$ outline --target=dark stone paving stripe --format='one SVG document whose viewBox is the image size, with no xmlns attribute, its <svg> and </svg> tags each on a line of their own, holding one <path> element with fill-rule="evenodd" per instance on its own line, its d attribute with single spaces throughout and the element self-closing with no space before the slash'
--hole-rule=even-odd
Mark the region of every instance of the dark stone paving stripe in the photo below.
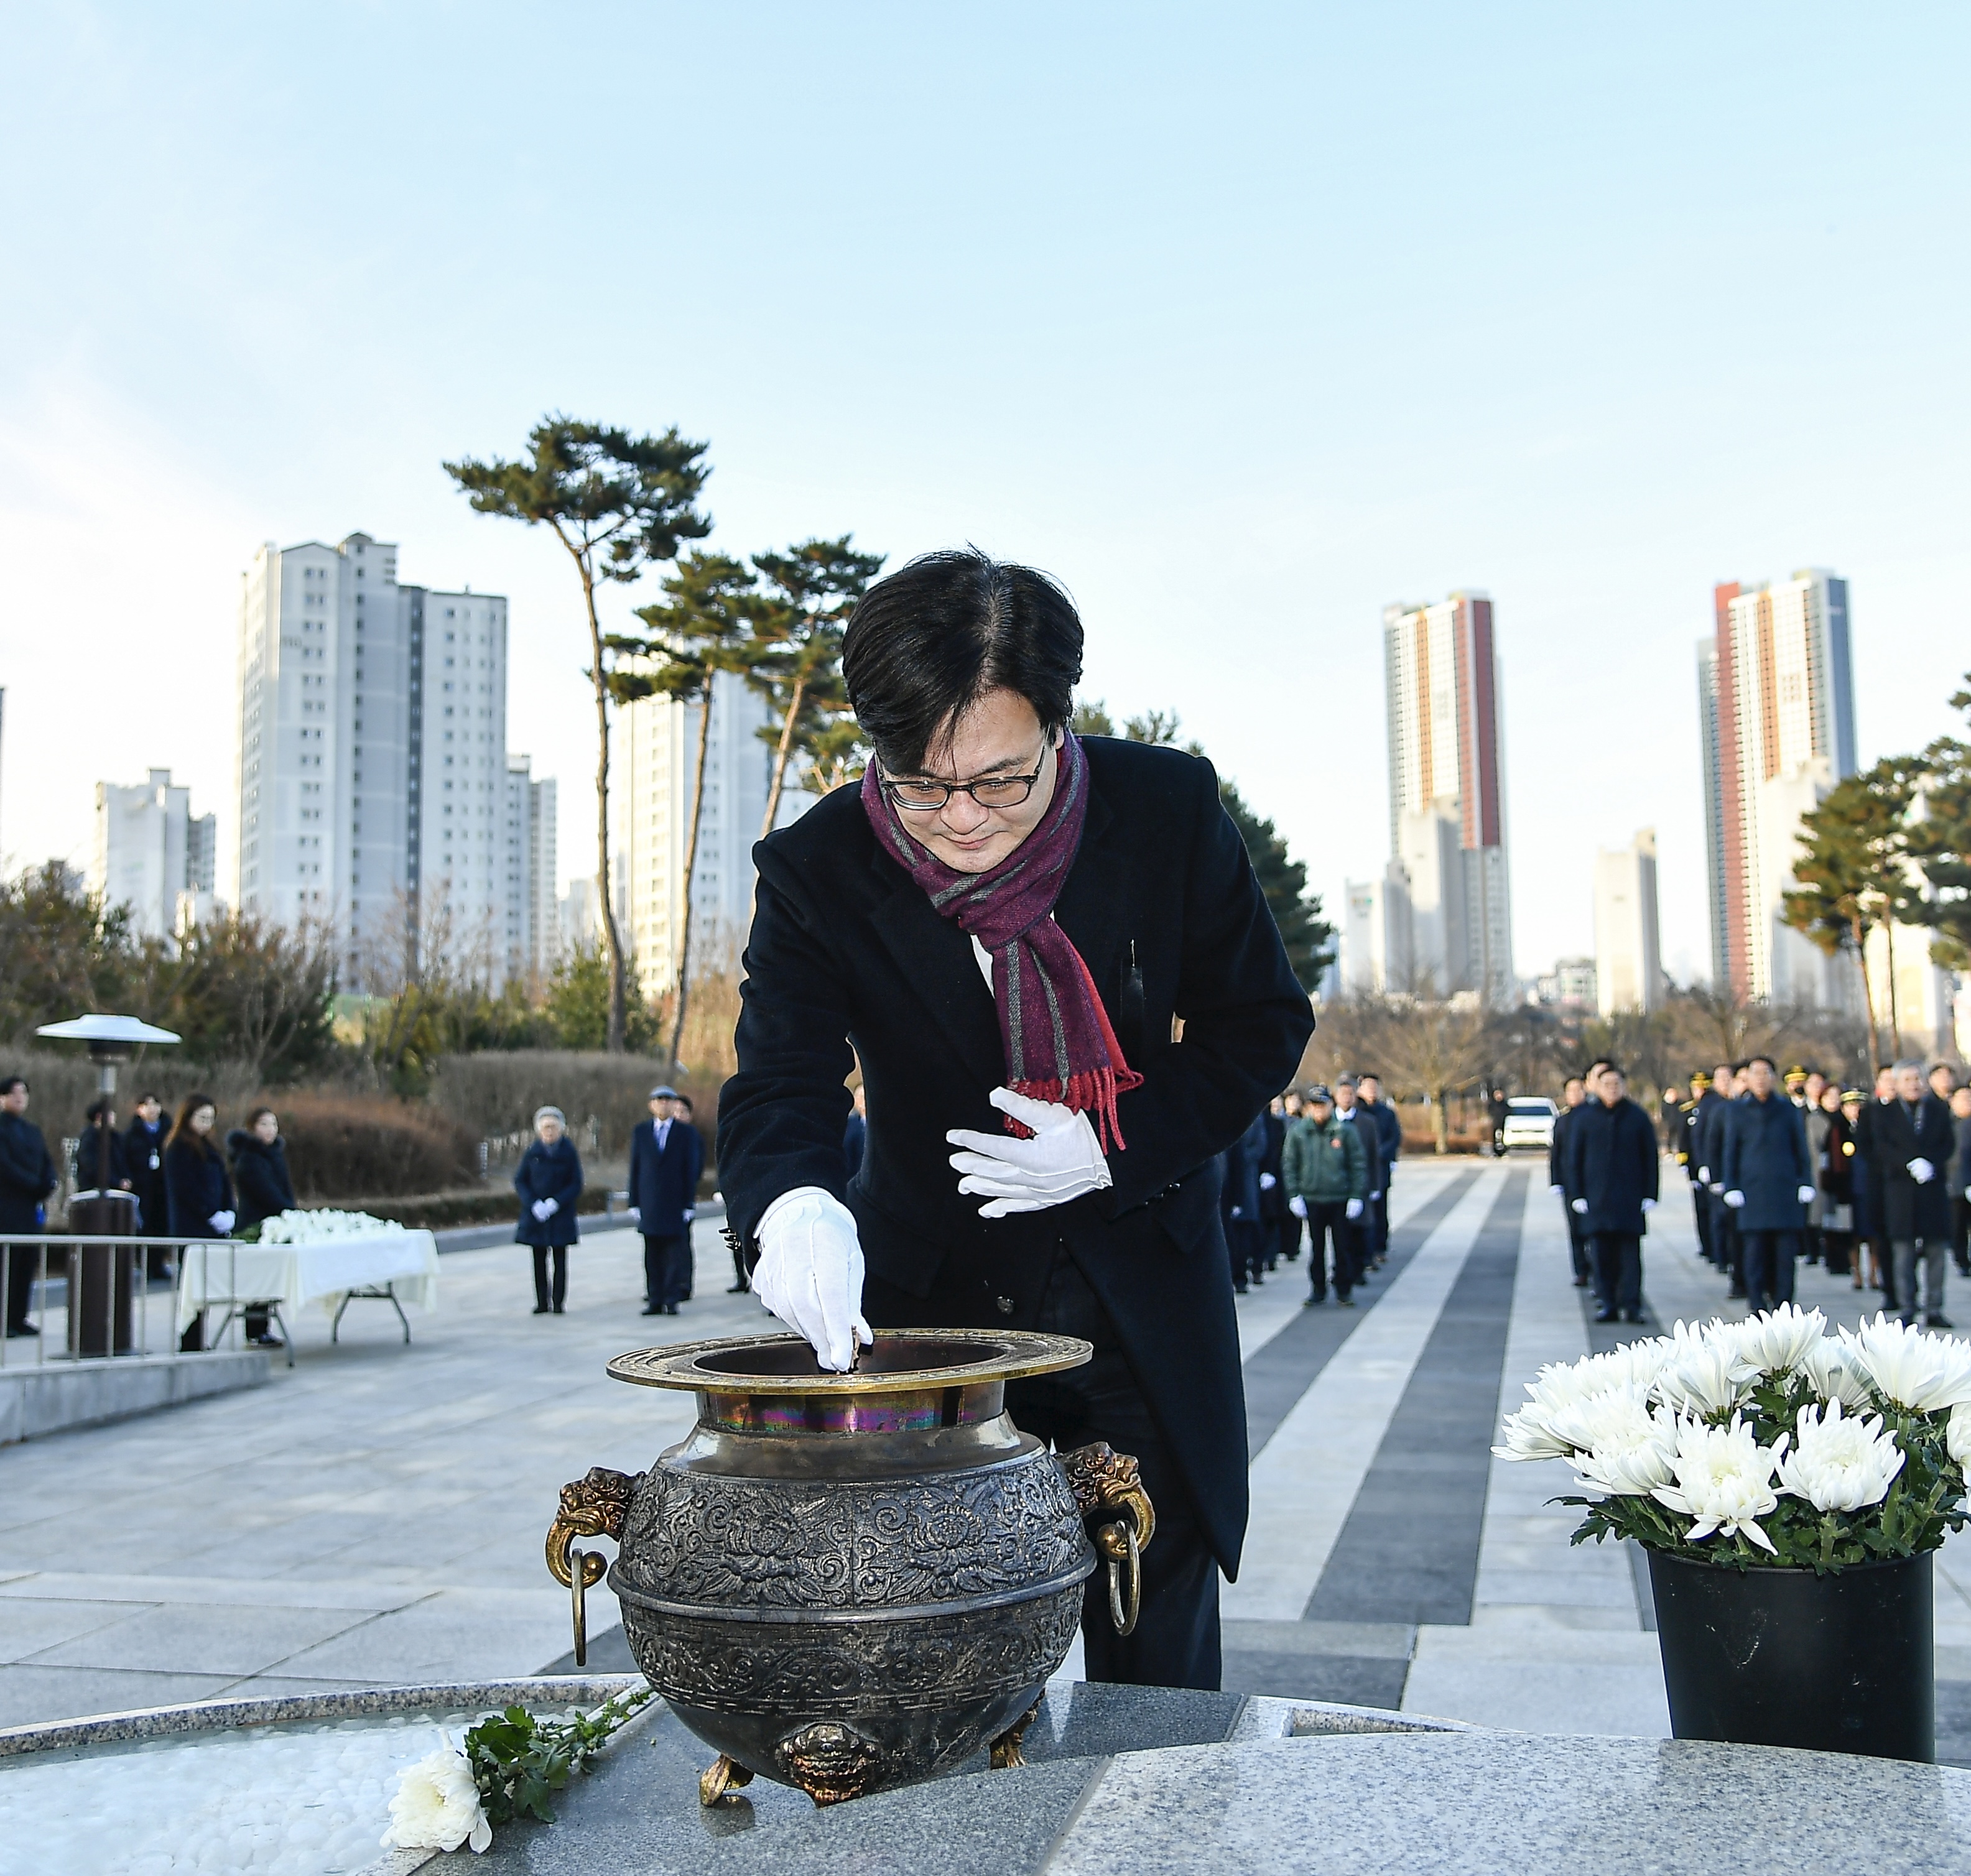
<svg viewBox="0 0 1971 1876">
<path fill-rule="evenodd" d="M 1304 1614 L 1311 1620 L 1470 1624 L 1503 1365 L 1529 1177 L 1520 1171 L 1508 1175 L 1457 1278 Z"/>
<path fill-rule="evenodd" d="M 1243 1368 L 1249 1432 L 1249 1461 L 1256 1458 L 1286 1415 L 1433 1230 L 1440 1224 L 1478 1176 L 1474 1171 L 1454 1178 L 1400 1226 L 1393 1229 L 1385 1265 L 1356 1295 L 1358 1307 L 1344 1309 L 1331 1300 L 1315 1308 L 1303 1310 L 1252 1356 Z M 1309 1282 L 1305 1254 L 1300 1262 L 1280 1266 L 1270 1281 L 1299 1285 L 1303 1295 Z"/>
</svg>

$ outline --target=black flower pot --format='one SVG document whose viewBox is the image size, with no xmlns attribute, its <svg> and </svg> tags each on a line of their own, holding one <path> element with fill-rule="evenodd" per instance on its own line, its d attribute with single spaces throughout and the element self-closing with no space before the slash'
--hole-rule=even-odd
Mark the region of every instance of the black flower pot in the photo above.
<svg viewBox="0 0 1971 1876">
<path fill-rule="evenodd" d="M 1673 1736 L 1934 1762 L 1934 1553 L 1816 1575 L 1811 1570 L 1754 1567 L 1743 1571 L 1650 1552 L 1648 1560 Z"/>
</svg>

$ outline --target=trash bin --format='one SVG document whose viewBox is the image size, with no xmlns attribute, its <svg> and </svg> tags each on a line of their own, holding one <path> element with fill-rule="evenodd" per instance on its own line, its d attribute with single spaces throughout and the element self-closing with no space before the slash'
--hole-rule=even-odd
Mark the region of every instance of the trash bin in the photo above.
<svg viewBox="0 0 1971 1876">
<path fill-rule="evenodd" d="M 78 1246 L 69 1252 L 68 1351 L 74 1357 L 96 1357 L 132 1353 L 132 1295 L 142 1247 L 133 1243 Z M 109 1237 L 135 1234 L 138 1214 L 135 1196 L 123 1191 L 80 1194 L 68 1206 L 69 1229 L 77 1236 Z"/>
</svg>

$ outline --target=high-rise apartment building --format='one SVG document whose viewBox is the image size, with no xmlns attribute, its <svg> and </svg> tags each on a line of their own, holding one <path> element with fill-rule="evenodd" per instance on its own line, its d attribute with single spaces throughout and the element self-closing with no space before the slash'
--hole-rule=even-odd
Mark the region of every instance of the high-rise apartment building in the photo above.
<svg viewBox="0 0 1971 1876">
<path fill-rule="evenodd" d="M 90 886 L 109 905 L 127 907 L 135 930 L 146 936 L 168 939 L 176 934 L 184 917 L 210 910 L 216 881 L 216 816 L 191 816 L 189 788 L 171 783 L 170 769 L 153 769 L 144 784 L 125 787 L 102 782 L 96 785 L 95 845 L 89 877 Z"/>
<path fill-rule="evenodd" d="M 1653 1012 L 1663 1002 L 1655 830 L 1642 829 L 1626 848 L 1598 852 L 1595 873 L 1594 925 L 1598 1008 L 1604 1018 L 1621 1011 Z"/>
<path fill-rule="evenodd" d="M 556 784 L 552 777 L 534 780 L 528 755 L 508 754 L 500 833 L 504 870 L 504 954 L 512 968 L 525 975 L 542 975 L 551 969 L 561 949 L 558 902 L 555 896 Z"/>
<path fill-rule="evenodd" d="M 458 958 L 500 977 L 517 962 L 508 901 L 514 889 L 508 825 L 512 809 L 505 741 L 507 606 L 504 598 L 399 585 L 396 546 L 357 533 L 336 545 L 263 546 L 243 579 L 240 617 L 236 770 L 240 817 L 235 897 L 240 906 L 287 923 L 311 917 L 333 926 L 342 943 L 350 982 L 360 984 L 373 946 L 395 946 L 409 917 Z"/>
<path fill-rule="evenodd" d="M 1847 1008 L 1855 998 L 1854 961 L 1826 956 L 1781 921 L 1783 894 L 1792 884 L 1800 818 L 1857 767 L 1847 581 L 1821 569 L 1751 589 L 1726 582 L 1714 588 L 1714 635 L 1698 645 L 1701 739 L 1704 759 L 1714 980 L 1745 998 Z"/>
<path fill-rule="evenodd" d="M 1461 592 L 1433 606 L 1389 605 L 1384 611 L 1392 855 L 1407 893 L 1413 988 L 1442 995 L 1472 991 L 1494 1005 L 1510 1001 L 1513 981 L 1503 755 L 1503 715 L 1491 601 L 1481 592 Z"/>
<path fill-rule="evenodd" d="M 683 905 L 684 868 L 702 707 L 659 695 L 628 704 L 619 715 L 628 780 L 626 799 L 628 930 L 638 981 L 647 998 L 668 992 L 675 985 Z M 706 967 L 735 960 L 750 924 L 754 874 L 751 850 L 761 836 L 770 783 L 774 748 L 761 734 L 770 720 L 767 702 L 735 676 L 715 679 L 711 702 L 703 797 L 692 876 L 692 957 Z M 806 809 L 813 797 L 790 787 L 783 795 L 776 824 L 784 826 Z"/>
</svg>

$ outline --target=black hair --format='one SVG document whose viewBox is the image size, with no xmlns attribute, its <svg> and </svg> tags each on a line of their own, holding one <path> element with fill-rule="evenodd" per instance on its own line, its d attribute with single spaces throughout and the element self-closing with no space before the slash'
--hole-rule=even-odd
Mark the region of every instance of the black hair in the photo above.
<svg viewBox="0 0 1971 1876">
<path fill-rule="evenodd" d="M 1072 717 L 1073 689 L 1081 675 L 1083 633 L 1077 612 L 1065 591 L 1047 575 L 1031 568 L 996 562 L 975 546 L 920 555 L 870 588 L 857 606 L 844 638 L 842 669 L 852 707 L 885 771 L 920 774 L 931 744 L 955 718 L 990 689 L 1009 689 L 1027 700 L 1051 736 L 1066 726 Z"/>
<path fill-rule="evenodd" d="M 1777 1073 L 1777 1067 L 1772 1059 L 1768 1056 L 1760 1054 L 1750 1057 L 1745 1063 L 1744 1067 L 1748 1070 L 1752 1066 L 1761 1063 Z"/>
<path fill-rule="evenodd" d="M 11 1093 L 17 1088 L 28 1088 L 29 1085 L 25 1077 L 15 1073 L 0 1079 L 0 1099 Z"/>
<path fill-rule="evenodd" d="M 211 1096 L 196 1090 L 184 1098 L 166 1142 L 168 1149 L 184 1143 L 203 1157 L 211 1157 L 213 1151 L 208 1139 L 195 1131 L 191 1125 L 193 1117 L 202 1109 L 217 1106 Z"/>
<path fill-rule="evenodd" d="M 90 1123 L 99 1122 L 106 1113 L 113 1112 L 113 1102 L 108 1096 L 99 1096 L 90 1104 L 86 1111 L 85 1118 Z"/>
</svg>

